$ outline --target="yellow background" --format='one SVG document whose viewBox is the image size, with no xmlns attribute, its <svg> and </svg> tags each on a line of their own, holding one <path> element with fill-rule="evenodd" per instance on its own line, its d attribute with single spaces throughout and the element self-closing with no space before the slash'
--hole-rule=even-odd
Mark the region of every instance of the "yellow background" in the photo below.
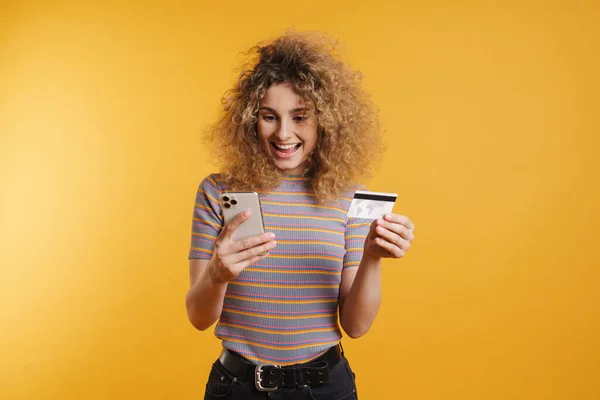
<svg viewBox="0 0 600 400">
<path fill-rule="evenodd" d="M 197 183 L 214 169 L 199 140 L 201 131 L 215 118 L 223 92 L 231 86 L 239 60 L 238 53 L 289 28 L 324 31 L 341 39 L 344 58 L 364 73 L 365 84 L 380 108 L 388 150 L 369 188 L 400 193 L 395 211 L 409 215 L 417 225 L 417 240 L 405 260 L 384 263 L 384 301 L 376 323 L 363 339 L 343 341 L 364 399 L 600 399 L 600 311 L 599 180 L 600 4 L 596 1 L 499 2 L 284 1 L 197 1 L 193 2 L 0 2 L 0 399 L 200 399 L 209 368 L 220 348 L 211 331 L 198 332 L 188 323 L 183 300 L 188 284 L 187 256 L 192 209 Z"/>
</svg>

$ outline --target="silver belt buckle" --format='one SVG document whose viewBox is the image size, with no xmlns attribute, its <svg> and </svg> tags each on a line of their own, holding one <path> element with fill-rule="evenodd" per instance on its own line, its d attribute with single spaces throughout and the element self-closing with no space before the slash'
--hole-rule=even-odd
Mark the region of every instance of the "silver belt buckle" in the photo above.
<svg viewBox="0 0 600 400">
<path fill-rule="evenodd" d="M 262 378 L 263 371 L 263 367 L 268 366 L 276 367 L 279 368 L 279 365 L 274 364 L 260 363 L 255 368 L 255 385 L 258 391 L 265 392 L 270 392 L 275 390 L 279 387 L 263 387 L 262 384 L 263 379 Z"/>
</svg>

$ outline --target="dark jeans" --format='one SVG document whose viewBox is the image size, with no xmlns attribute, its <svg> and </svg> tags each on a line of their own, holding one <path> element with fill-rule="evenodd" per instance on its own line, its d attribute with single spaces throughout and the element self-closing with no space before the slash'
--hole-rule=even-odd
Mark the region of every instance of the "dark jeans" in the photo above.
<svg viewBox="0 0 600 400">
<path fill-rule="evenodd" d="M 330 366 L 330 381 L 325 385 L 312 387 L 306 386 L 291 388 L 279 388 L 271 392 L 260 392 L 255 388 L 254 383 L 240 382 L 229 373 L 218 360 L 213 365 L 209 376 L 204 399 L 209 400 L 321 400 L 358 400 L 354 375 L 345 357 L 334 366 Z"/>
</svg>

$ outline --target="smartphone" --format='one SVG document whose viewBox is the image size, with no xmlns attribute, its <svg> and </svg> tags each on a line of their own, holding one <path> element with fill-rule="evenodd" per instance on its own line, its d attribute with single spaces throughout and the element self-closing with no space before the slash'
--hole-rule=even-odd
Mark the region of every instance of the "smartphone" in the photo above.
<svg viewBox="0 0 600 400">
<path fill-rule="evenodd" d="M 232 241 L 238 241 L 253 236 L 261 234 L 265 232 L 261 206 L 259 197 L 256 192 L 225 192 L 220 194 L 220 199 L 225 223 L 227 223 L 237 215 L 248 209 L 251 214 L 250 218 L 235 229 L 232 235 Z"/>
</svg>

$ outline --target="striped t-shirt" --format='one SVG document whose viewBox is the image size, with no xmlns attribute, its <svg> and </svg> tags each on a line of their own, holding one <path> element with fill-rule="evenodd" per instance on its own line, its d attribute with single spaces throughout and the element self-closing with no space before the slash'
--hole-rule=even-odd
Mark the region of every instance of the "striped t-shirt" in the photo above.
<svg viewBox="0 0 600 400">
<path fill-rule="evenodd" d="M 286 176 L 276 190 L 259 193 L 266 232 L 274 232 L 277 245 L 266 258 L 246 268 L 228 285 L 220 318 L 215 329 L 215 335 L 222 340 L 224 347 L 237 352 L 253 362 L 267 362 L 281 364 L 294 364 L 312 359 L 339 342 L 342 336 L 338 323 L 338 299 L 342 268 L 358 266 L 362 257 L 363 246 L 371 220 L 346 218 L 354 191 L 345 192 L 337 201 L 319 204 L 310 187 L 309 177 Z M 211 259 L 214 243 L 224 224 L 219 199 L 220 193 L 231 189 L 214 173 L 203 180 L 198 189 L 194 211 L 191 248 L 189 258 Z"/>
</svg>

